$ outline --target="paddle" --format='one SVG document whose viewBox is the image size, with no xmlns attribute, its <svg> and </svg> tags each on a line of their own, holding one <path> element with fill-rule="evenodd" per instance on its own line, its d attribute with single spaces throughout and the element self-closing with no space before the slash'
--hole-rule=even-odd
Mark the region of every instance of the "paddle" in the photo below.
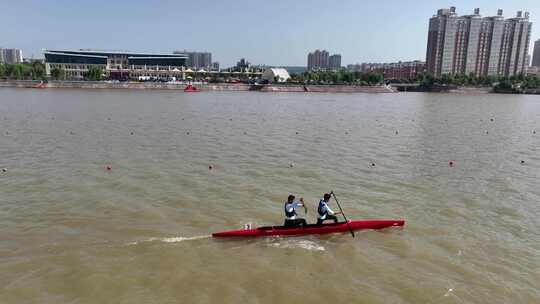
<svg viewBox="0 0 540 304">
<path fill-rule="evenodd" d="M 306 215 L 308 212 L 308 210 L 304 202 L 303 198 L 301 198 L 300 201 L 302 204 L 304 208 L 305 212 Z"/>
<path fill-rule="evenodd" d="M 349 222 L 346 217 L 333 191 L 330 192 L 330 193 L 334 198 L 339 208 L 341 213 L 343 216 L 346 222 L 350 232 L 353 238 L 355 237 L 354 231 L 352 229 L 349 224 Z"/>
</svg>

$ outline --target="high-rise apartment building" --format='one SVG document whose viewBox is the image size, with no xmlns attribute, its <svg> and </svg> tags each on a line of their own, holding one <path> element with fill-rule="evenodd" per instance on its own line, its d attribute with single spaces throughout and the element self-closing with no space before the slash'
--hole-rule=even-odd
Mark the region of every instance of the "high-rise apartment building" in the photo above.
<svg viewBox="0 0 540 304">
<path fill-rule="evenodd" d="M 180 51 L 176 51 L 172 53 L 175 54 L 184 54 L 188 56 L 188 59 L 186 63 L 187 67 L 194 69 L 211 69 L 212 67 L 212 57 L 211 53 L 207 52 L 198 52 Z"/>
<path fill-rule="evenodd" d="M 327 69 L 329 64 L 329 54 L 330 53 L 325 50 L 319 51 L 321 50 L 317 50 L 312 53 L 308 53 L 308 70 L 321 69 Z"/>
<path fill-rule="evenodd" d="M 533 54 L 532 61 L 532 66 L 536 67 L 540 67 L 540 39 L 538 39 L 534 44 Z"/>
<path fill-rule="evenodd" d="M 341 55 L 337 54 L 335 54 L 330 56 L 329 57 L 329 64 L 328 68 L 334 70 L 340 69 L 341 67 Z"/>
<path fill-rule="evenodd" d="M 503 19 L 503 11 L 499 9 L 496 16 L 484 17 L 480 16 L 480 11 L 477 7 L 472 15 L 458 16 L 454 7 L 447 9 L 440 9 L 429 21 L 428 39 L 426 57 L 427 73 L 438 77 L 444 74 L 473 74 L 477 76 L 496 75 L 510 76 L 526 72 L 525 59 L 528 53 L 532 23 L 529 20 L 529 13 L 519 11 L 515 18 Z"/>
<path fill-rule="evenodd" d="M 330 56 L 329 52 L 325 50 L 319 51 L 321 50 L 316 50 L 313 52 L 308 54 L 308 59 L 307 70 L 316 70 L 323 69 L 321 70 L 332 69 L 337 69 L 341 68 L 341 55 L 335 54 Z"/>
<path fill-rule="evenodd" d="M 0 48 L 0 63 L 10 64 L 21 63 L 23 62 L 22 54 L 22 50 L 18 49 L 4 49 Z"/>
</svg>

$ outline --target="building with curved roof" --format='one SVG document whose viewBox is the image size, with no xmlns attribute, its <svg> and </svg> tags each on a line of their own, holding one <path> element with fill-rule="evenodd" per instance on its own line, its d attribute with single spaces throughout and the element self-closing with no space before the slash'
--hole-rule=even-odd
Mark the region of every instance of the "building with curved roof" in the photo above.
<svg viewBox="0 0 540 304">
<path fill-rule="evenodd" d="M 289 74 L 286 69 L 282 68 L 267 68 L 263 73 L 261 78 L 270 82 L 285 82 L 289 79 L 291 78 Z"/>
</svg>

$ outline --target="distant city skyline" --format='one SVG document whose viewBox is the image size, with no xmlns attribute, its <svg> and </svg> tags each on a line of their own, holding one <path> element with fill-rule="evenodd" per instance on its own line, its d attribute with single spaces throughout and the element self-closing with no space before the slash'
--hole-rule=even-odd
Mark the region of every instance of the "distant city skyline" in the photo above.
<svg viewBox="0 0 540 304">
<path fill-rule="evenodd" d="M 536 28 L 540 19 L 540 1 L 535 0 L 507 1 L 497 0 L 459 1 L 416 1 L 412 3 L 394 0 L 366 3 L 354 0 L 345 0 L 336 4 L 325 1 L 297 1 L 293 2 L 278 0 L 265 3 L 241 0 L 232 2 L 209 2 L 199 3 L 182 1 L 149 3 L 145 1 L 102 1 L 83 2 L 54 0 L 46 1 L 29 0 L 5 2 L 0 15 L 6 26 L 0 27 L 0 48 L 21 48 L 25 57 L 43 58 L 42 49 L 77 49 L 81 48 L 102 49 L 114 49 L 169 53 L 179 49 L 206 50 L 212 54 L 212 60 L 220 62 L 222 67 L 233 67 L 240 57 L 244 57 L 254 64 L 265 64 L 273 66 L 306 66 L 306 53 L 316 49 L 327 49 L 342 56 L 341 65 L 364 62 L 391 62 L 417 60 L 425 60 L 428 25 L 428 20 L 439 8 L 456 6 L 459 15 L 472 14 L 474 8 L 478 7 L 484 16 L 496 15 L 498 9 L 504 9 L 504 17 L 513 17 L 518 10 L 530 12 L 530 19 L 533 23 L 531 41 L 540 39 L 540 31 Z M 25 16 L 25 22 L 20 22 L 20 16 Z M 528 54 L 533 54 L 532 43 Z M 123 13 L 129 5 L 129 13 Z"/>
</svg>

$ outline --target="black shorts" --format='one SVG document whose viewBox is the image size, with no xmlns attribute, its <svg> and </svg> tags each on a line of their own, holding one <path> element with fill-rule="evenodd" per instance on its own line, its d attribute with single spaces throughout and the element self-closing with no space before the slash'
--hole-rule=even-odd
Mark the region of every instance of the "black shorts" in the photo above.
<svg viewBox="0 0 540 304">
<path fill-rule="evenodd" d="M 287 227 L 305 227 L 307 224 L 306 220 L 302 218 L 298 218 L 296 219 L 286 219 L 284 223 L 284 226 Z"/>
<path fill-rule="evenodd" d="M 338 222 L 338 218 L 334 215 L 327 214 L 325 219 L 323 220 L 318 218 L 317 221 L 317 225 L 321 225 L 324 221 L 329 220 L 333 220 L 335 224 L 336 223 Z"/>
</svg>

